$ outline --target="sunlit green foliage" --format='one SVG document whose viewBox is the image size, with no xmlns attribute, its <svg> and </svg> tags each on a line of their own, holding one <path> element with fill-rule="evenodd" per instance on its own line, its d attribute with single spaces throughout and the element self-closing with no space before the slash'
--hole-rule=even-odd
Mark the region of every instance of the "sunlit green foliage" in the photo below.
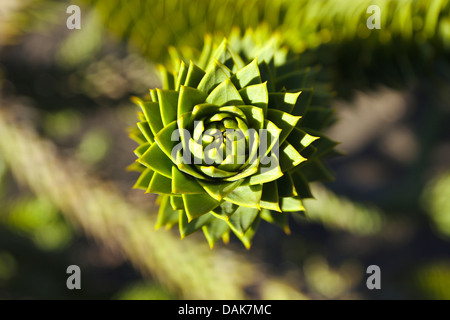
<svg viewBox="0 0 450 320">
<path fill-rule="evenodd" d="M 100 13 L 107 27 L 118 35 L 136 45 L 150 57 L 157 58 L 165 56 L 168 45 L 200 47 L 204 34 L 217 32 L 227 35 L 235 25 L 242 28 L 255 27 L 261 23 L 267 24 L 273 30 L 281 31 L 286 37 L 290 46 L 295 50 L 303 50 L 332 42 L 341 43 L 356 38 L 364 39 L 369 37 L 382 44 L 390 43 L 398 38 L 423 44 L 428 42 L 444 44 L 448 50 L 450 43 L 450 7 L 448 1 L 381 0 L 377 1 L 364 0 L 360 1 L 344 0 L 315 1 L 311 0 L 234 0 L 222 1 L 200 0 L 195 2 L 182 0 L 160 0 L 151 2 L 142 0 L 132 7 L 120 0 L 103 1 L 86 0 L 82 3 L 93 4 Z M 369 15 L 366 11 L 369 6 L 375 4 L 381 8 L 381 30 L 372 32 L 366 28 L 366 21 Z M 166 28 L 159 28 L 162 24 Z"/>
<path fill-rule="evenodd" d="M 228 240 L 232 230 L 248 249 L 261 219 L 278 225 L 289 232 L 287 212 L 305 211 L 301 200 L 312 196 L 309 187 L 309 181 L 329 180 L 333 177 L 323 162 L 324 158 L 333 154 L 336 143 L 324 135 L 320 130 L 327 126 L 333 112 L 325 106 L 310 106 L 313 89 L 314 68 L 299 68 L 298 63 L 300 58 L 279 47 L 274 36 L 263 41 L 250 31 L 241 39 L 237 34 L 215 46 L 211 38 L 207 38 L 203 51 L 195 63 L 177 59 L 175 71 L 161 67 L 163 89 L 150 89 L 149 100 L 134 99 L 141 108 L 138 125 L 130 136 L 140 144 L 135 153 L 139 157 L 134 167 L 142 173 L 135 186 L 150 193 L 161 193 L 157 227 L 179 224 L 180 232 L 183 237 L 202 229 L 211 247 L 221 238 Z M 173 135 L 176 131 L 180 134 L 182 148 L 178 150 Z M 232 137 L 228 130 L 233 130 Z"/>
</svg>

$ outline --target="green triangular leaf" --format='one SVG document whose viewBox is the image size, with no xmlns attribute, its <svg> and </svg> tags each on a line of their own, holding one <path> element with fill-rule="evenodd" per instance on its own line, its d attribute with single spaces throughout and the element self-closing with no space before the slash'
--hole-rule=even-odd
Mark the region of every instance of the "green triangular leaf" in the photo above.
<svg viewBox="0 0 450 320">
<path fill-rule="evenodd" d="M 238 108 L 234 106 L 225 106 L 219 107 L 213 104 L 200 104 L 195 106 L 195 107 L 190 118 L 190 124 L 193 125 L 193 122 L 207 116 L 211 117 L 217 114 L 222 113 L 228 113 L 232 115 L 237 116 L 241 118 L 245 121 L 247 121 L 245 114 Z M 182 128 L 180 125 L 179 123 L 179 127 Z"/>
<path fill-rule="evenodd" d="M 232 214 L 234 214 L 239 207 L 239 206 L 227 201 L 225 201 L 219 206 L 211 211 L 212 214 L 218 218 L 227 221 Z"/>
<path fill-rule="evenodd" d="M 205 73 L 202 69 L 197 66 L 196 66 L 191 60 L 190 63 L 184 86 L 195 88 L 198 86 L 202 78 L 204 77 Z"/>
<path fill-rule="evenodd" d="M 256 173 L 249 178 L 249 182 L 251 185 L 262 184 L 272 181 L 276 180 L 283 176 L 283 172 L 281 170 L 278 159 L 275 153 L 271 153 L 268 157 L 265 157 L 261 160 L 265 163 L 260 163 L 257 173 Z"/>
<path fill-rule="evenodd" d="M 281 145 L 297 124 L 301 117 L 293 116 L 282 111 L 277 110 L 273 109 L 269 109 L 267 112 L 267 119 L 273 122 L 278 128 L 282 130 L 280 134 L 279 141 L 279 145 Z"/>
<path fill-rule="evenodd" d="M 217 106 L 225 106 L 230 105 L 228 106 L 240 105 L 245 104 L 241 97 L 238 91 L 230 80 L 227 79 L 219 85 L 210 93 L 206 99 L 206 103 L 213 104 Z"/>
<path fill-rule="evenodd" d="M 164 126 L 166 126 L 177 119 L 177 114 L 178 98 L 179 92 L 172 90 L 163 90 L 157 89 L 157 91 L 159 102 L 160 111 L 162 120 Z"/>
<path fill-rule="evenodd" d="M 291 114 L 298 116 L 302 116 L 306 114 L 309 106 L 311 102 L 313 96 L 314 90 L 313 88 L 299 88 L 301 89 L 297 90 L 302 92 L 300 96 L 298 98 L 295 105 L 293 110 L 292 110 Z"/>
<path fill-rule="evenodd" d="M 151 144 L 147 142 L 146 142 L 142 144 L 135 149 L 134 152 L 136 156 L 140 157 L 150 148 Z"/>
<path fill-rule="evenodd" d="M 231 172 L 219 169 L 217 167 L 213 166 L 194 165 L 199 169 L 197 170 L 199 170 L 207 176 L 213 178 L 228 178 L 233 176 L 236 175 L 236 172 Z"/>
<path fill-rule="evenodd" d="M 273 181 L 263 184 L 262 190 L 262 194 L 260 204 L 261 208 L 264 208 L 277 211 L 281 211 L 279 204 L 278 189 L 276 181 Z"/>
<path fill-rule="evenodd" d="M 284 197 L 280 198 L 280 207 L 283 212 L 294 212 L 305 211 L 305 209 L 303 206 L 301 199 L 297 196 L 298 197 Z"/>
<path fill-rule="evenodd" d="M 339 143 L 333 140 L 322 133 L 315 130 L 309 129 L 307 129 L 304 131 L 311 135 L 313 135 L 318 137 L 320 138 L 316 140 L 312 143 L 317 150 L 317 151 L 314 155 L 314 157 L 321 157 L 323 156 L 336 147 Z"/>
<path fill-rule="evenodd" d="M 247 119 L 248 127 L 257 130 L 257 131 L 263 128 L 264 124 L 264 113 L 263 109 L 257 107 L 249 106 L 243 105 L 245 106 L 238 106 L 238 107 L 245 115 Z"/>
<path fill-rule="evenodd" d="M 228 225 L 225 221 L 218 219 L 212 219 L 212 221 L 206 225 L 202 227 L 202 229 L 211 249 L 213 249 L 215 243 L 221 238 L 222 238 L 225 233 L 225 232 L 229 230 L 229 226 Z"/>
<path fill-rule="evenodd" d="M 286 172 L 281 178 L 277 180 L 278 191 L 279 197 L 293 197 L 298 195 L 294 185 L 293 180 L 290 173 Z"/>
<path fill-rule="evenodd" d="M 249 184 L 242 185 L 242 184 L 234 190 L 226 197 L 224 199 L 240 206 L 249 207 L 254 208 L 255 207 L 259 208 L 259 203 L 261 198 L 262 190 L 262 185 L 247 185 Z"/>
<path fill-rule="evenodd" d="M 267 88 L 268 92 L 273 92 L 275 91 L 274 82 L 274 77 L 272 72 L 270 69 L 269 65 L 264 61 L 263 61 L 259 63 L 259 68 L 262 82 L 267 82 Z"/>
<path fill-rule="evenodd" d="M 181 137 L 178 136 L 176 130 L 177 130 L 177 121 L 173 121 L 162 129 L 154 138 L 159 148 L 163 151 L 167 158 L 172 159 L 173 162 L 176 163 L 176 158 L 175 156 L 177 151 L 182 149 Z M 178 142 L 176 139 L 178 137 Z"/>
<path fill-rule="evenodd" d="M 264 114 L 266 116 L 269 99 L 268 91 L 267 82 L 265 82 L 260 84 L 249 86 L 239 90 L 239 93 L 246 105 L 250 105 L 258 107 L 262 109 Z"/>
<path fill-rule="evenodd" d="M 292 114 L 292 112 L 295 106 L 299 96 L 302 92 L 301 91 L 296 93 L 282 92 L 273 92 L 269 93 L 269 109 L 275 109 L 286 112 L 290 114 Z"/>
<path fill-rule="evenodd" d="M 245 65 L 241 58 L 231 49 L 228 43 L 227 39 L 224 39 L 220 45 L 214 52 L 212 56 L 218 60 L 221 63 L 231 69 L 238 70 L 242 69 Z"/>
<path fill-rule="evenodd" d="M 195 170 L 190 164 L 185 164 L 184 159 L 181 154 L 181 152 L 178 152 L 177 155 L 177 160 L 176 164 L 178 169 L 183 172 L 190 176 L 194 177 L 198 179 L 206 179 L 206 177 L 200 173 Z"/>
<path fill-rule="evenodd" d="M 204 92 L 208 94 L 213 90 L 221 83 L 230 77 L 231 73 L 229 69 L 218 61 L 214 61 L 214 62 L 200 82 L 197 89 Z"/>
<path fill-rule="evenodd" d="M 268 210 L 262 210 L 260 215 L 262 219 L 281 228 L 286 234 L 290 234 L 290 230 L 288 220 L 288 214 L 280 212 L 275 212 Z"/>
<path fill-rule="evenodd" d="M 177 77 L 175 85 L 175 90 L 179 92 L 180 86 L 184 84 L 186 80 L 188 72 L 188 68 L 184 62 L 185 61 L 181 61 L 178 74 L 177 73 Z"/>
<path fill-rule="evenodd" d="M 259 84 L 261 83 L 261 79 L 259 70 L 257 62 L 257 59 L 254 59 L 254 60 L 231 77 L 231 79 L 233 83 L 236 87 L 237 89 L 241 89 L 248 86 Z"/>
<path fill-rule="evenodd" d="M 178 106 L 178 117 L 179 117 L 186 112 L 192 111 L 196 105 L 204 103 L 206 99 L 207 94 L 201 91 L 191 87 L 181 86 L 179 97 Z"/>
<path fill-rule="evenodd" d="M 243 236 L 239 233 L 236 232 L 232 229 L 231 229 L 244 245 L 246 249 L 250 249 L 252 242 L 252 240 L 254 236 L 259 225 L 261 219 L 259 215 L 255 218 L 255 219 L 250 227 L 247 231 Z"/>
<path fill-rule="evenodd" d="M 158 102 L 158 98 L 157 94 L 156 89 L 149 89 L 150 97 L 152 102 Z"/>
<path fill-rule="evenodd" d="M 232 214 L 227 222 L 230 227 L 234 232 L 243 236 L 247 231 L 255 220 L 259 213 L 259 209 L 255 208 L 251 208 L 239 207 L 233 215 Z"/>
<path fill-rule="evenodd" d="M 172 209 L 171 205 L 169 200 L 170 196 L 162 195 L 159 200 L 160 201 L 160 205 L 157 218 L 155 229 L 158 229 L 163 226 L 166 226 L 168 229 L 176 223 L 177 223 L 179 218 L 179 214 L 178 211 Z"/>
<path fill-rule="evenodd" d="M 179 214 L 179 226 L 180 234 L 182 239 L 187 236 L 199 230 L 204 226 L 208 224 L 214 217 L 210 214 L 208 213 L 200 216 L 192 220 L 189 220 L 187 215 L 184 211 L 180 211 Z"/>
<path fill-rule="evenodd" d="M 184 204 L 183 200 L 181 196 L 176 196 L 172 195 L 171 197 L 170 195 L 170 203 L 173 210 L 184 210 Z"/>
<path fill-rule="evenodd" d="M 168 178 L 171 178 L 172 168 L 173 163 L 172 162 L 156 143 L 155 143 L 150 146 L 150 148 L 137 160 L 141 163 L 146 166 L 163 175 Z"/>
<path fill-rule="evenodd" d="M 147 121 L 143 122 L 140 122 L 136 124 L 146 139 L 149 143 L 153 143 L 154 141 L 154 136 Z"/>
<path fill-rule="evenodd" d="M 279 146 L 280 136 L 282 130 L 277 127 L 274 123 L 268 120 L 265 120 L 264 125 L 264 130 L 259 131 L 259 154 L 261 159 L 263 159 L 271 153 L 272 149 L 278 150 Z"/>
<path fill-rule="evenodd" d="M 301 174 L 300 170 L 295 170 L 292 174 L 293 179 L 295 188 L 298 194 L 302 199 L 309 198 L 313 198 L 309 185 L 309 183 L 302 173 Z"/>
<path fill-rule="evenodd" d="M 138 144 L 140 145 L 148 142 L 147 140 L 138 128 L 134 127 L 132 128 L 131 128 L 128 135 L 133 140 Z"/>
<path fill-rule="evenodd" d="M 168 194 L 171 194 L 171 179 L 168 178 L 156 172 L 153 175 L 146 193 Z"/>
<path fill-rule="evenodd" d="M 163 124 L 159 108 L 159 103 L 157 102 L 148 102 L 140 101 L 139 104 L 142 109 L 146 119 L 149 124 L 149 125 L 154 136 L 163 128 Z"/>
<path fill-rule="evenodd" d="M 147 168 L 141 164 L 136 161 L 130 165 L 126 167 L 126 170 L 130 172 L 136 172 L 143 173 Z"/>
<path fill-rule="evenodd" d="M 300 155 L 297 151 L 289 142 L 285 141 L 282 145 L 279 152 L 280 156 L 280 162 L 281 172 L 285 172 L 297 166 L 301 163 L 307 160 L 307 159 Z"/>
<path fill-rule="evenodd" d="M 221 202 L 216 200 L 210 196 L 206 193 L 202 194 L 196 194 L 192 195 L 188 194 L 184 194 L 182 195 L 187 215 L 190 220 L 194 219 L 209 212 L 219 206 Z"/>
<path fill-rule="evenodd" d="M 244 180 L 241 180 L 230 182 L 221 181 L 213 182 L 204 181 L 198 180 L 198 182 L 210 196 L 219 201 L 220 201 L 240 185 L 243 181 Z"/>
<path fill-rule="evenodd" d="M 303 156 L 307 158 L 309 157 L 305 154 L 301 152 L 307 147 L 311 145 L 315 140 L 319 139 L 319 137 L 314 136 L 310 135 L 304 131 L 297 128 L 294 128 L 291 132 L 289 136 L 287 137 L 287 141 Z"/>
<path fill-rule="evenodd" d="M 276 48 L 275 40 L 272 38 L 265 46 L 258 50 L 256 54 L 258 60 L 267 64 L 271 64 L 273 62 L 275 54 L 277 49 Z"/>
<path fill-rule="evenodd" d="M 235 181 L 240 179 L 247 178 L 254 175 L 258 172 L 260 164 L 258 153 L 258 149 L 260 144 L 259 139 L 258 133 L 254 130 L 248 130 L 246 134 L 248 137 L 249 148 L 248 153 L 248 157 L 246 161 L 239 169 L 240 172 L 233 176 L 229 178 L 223 180 L 230 181 Z"/>
<path fill-rule="evenodd" d="M 172 168 L 172 192 L 180 194 L 202 194 L 206 192 L 199 183 L 191 176 L 184 173 L 174 166 Z"/>
<path fill-rule="evenodd" d="M 149 186 L 151 179 L 154 173 L 154 172 L 152 169 L 148 168 L 146 168 L 144 172 L 140 175 L 137 181 L 133 187 L 134 188 L 138 189 L 147 190 Z"/>
</svg>

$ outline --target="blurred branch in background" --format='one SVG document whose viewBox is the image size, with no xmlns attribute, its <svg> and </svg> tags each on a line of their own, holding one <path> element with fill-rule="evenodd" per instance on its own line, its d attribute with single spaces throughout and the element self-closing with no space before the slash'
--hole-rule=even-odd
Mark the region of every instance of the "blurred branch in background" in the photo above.
<svg viewBox="0 0 450 320">
<path fill-rule="evenodd" d="M 378 234 L 382 229 L 385 223 L 385 216 L 379 209 L 365 205 L 361 205 L 347 199 L 335 195 L 322 186 L 317 185 L 311 190 L 314 195 L 314 199 L 309 199 L 305 201 L 305 207 L 308 213 L 307 215 L 308 219 L 322 224 L 331 229 L 340 230 L 362 236 Z"/>
<path fill-rule="evenodd" d="M 82 29 L 90 32 L 74 32 L 62 44 L 57 59 L 62 66 L 68 67 L 84 63 L 101 50 L 105 43 L 101 29 L 107 30 L 139 52 L 151 62 L 166 62 L 172 45 L 180 49 L 184 47 L 201 48 L 205 34 L 211 33 L 219 37 L 229 34 L 234 26 L 243 29 L 250 27 L 255 28 L 263 24 L 269 32 L 280 32 L 288 46 L 298 52 L 315 51 L 314 61 L 332 69 L 335 77 L 335 85 L 340 94 L 347 96 L 356 88 L 373 88 L 375 84 L 382 82 L 391 86 L 401 87 L 421 82 L 423 76 L 433 79 L 450 79 L 450 70 L 447 60 L 450 49 L 450 2 L 446 0 L 357 0 L 334 0 L 322 1 L 300 0 L 201 0 L 197 1 L 175 0 L 136 0 L 132 4 L 119 0 L 102 1 L 94 0 L 78 0 L 65 3 L 81 5 L 83 15 Z M 7 30 L 14 30 L 14 36 L 41 25 L 40 30 L 52 31 L 41 27 L 58 19 L 56 12 L 65 12 L 61 1 L 45 0 L 23 2 L 19 5 L 9 0 L 10 6 L 3 10 L 8 13 Z M 381 14 L 381 29 L 369 30 L 366 25 L 367 19 L 370 15 L 366 9 L 371 5 L 379 5 Z M 440 83 L 433 81 L 428 87 L 432 89 Z M 440 93 L 448 98 L 445 92 Z"/>
<path fill-rule="evenodd" d="M 211 33 L 220 37 L 229 34 L 235 25 L 244 30 L 249 27 L 255 28 L 262 24 L 271 32 L 280 32 L 289 47 L 298 52 L 315 51 L 314 62 L 322 64 L 332 69 L 335 77 L 335 85 L 341 95 L 349 96 L 355 88 L 373 88 L 375 84 L 382 82 L 396 88 L 419 83 L 424 75 L 431 79 L 440 78 L 450 79 L 448 64 L 444 59 L 449 56 L 450 44 L 450 2 L 446 0 L 377 0 L 336 0 L 322 1 L 300 0 L 237 0 L 218 1 L 204 0 L 196 1 L 176 0 L 138 1 L 132 6 L 120 0 L 103 1 L 93 0 L 78 0 L 94 9 L 99 15 L 106 29 L 125 41 L 151 60 L 162 62 L 167 60 L 169 46 L 200 48 L 206 33 Z M 381 29 L 368 30 L 366 22 L 370 14 L 366 11 L 371 4 L 379 6 L 381 14 Z M 433 89 L 436 85 L 429 85 L 429 89 Z"/>
<path fill-rule="evenodd" d="M 153 59 L 159 59 L 165 56 L 167 48 L 171 45 L 179 47 L 185 45 L 200 48 L 205 33 L 217 33 L 228 34 L 234 25 L 243 28 L 256 27 L 262 22 L 285 35 L 291 48 L 300 51 L 329 43 L 343 43 L 352 38 L 367 39 L 383 44 L 393 43 L 397 38 L 424 43 L 436 40 L 444 43 L 446 49 L 450 48 L 450 34 L 449 5 L 448 1 L 380 0 L 376 1 L 364 0 L 357 1 L 347 0 L 314 1 L 306 0 L 234 0 L 218 1 L 204 0 L 194 1 L 176 0 L 138 1 L 132 6 L 120 0 L 103 1 L 93 0 L 80 0 L 80 2 L 95 7 L 100 13 L 106 27 L 119 36 L 138 46 L 146 55 Z M 382 14 L 382 29 L 372 34 L 366 26 L 367 8 L 374 4 L 380 7 Z"/>
</svg>

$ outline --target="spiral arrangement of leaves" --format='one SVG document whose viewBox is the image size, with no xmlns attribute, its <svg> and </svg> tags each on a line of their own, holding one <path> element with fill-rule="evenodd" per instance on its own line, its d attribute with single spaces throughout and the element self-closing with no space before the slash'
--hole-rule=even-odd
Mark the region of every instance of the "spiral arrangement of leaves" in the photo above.
<svg viewBox="0 0 450 320">
<path fill-rule="evenodd" d="M 135 186 L 149 193 L 160 194 L 157 227 L 179 224 L 180 234 L 184 237 L 201 229 L 211 247 L 221 238 L 227 242 L 232 231 L 248 249 L 261 219 L 276 224 L 289 233 L 287 212 L 303 212 L 302 199 L 312 197 L 308 182 L 316 180 L 328 180 L 333 177 L 323 161 L 326 157 L 336 154 L 334 147 L 338 144 L 325 136 L 321 131 L 330 121 L 333 111 L 325 106 L 309 106 L 313 92 L 312 83 L 316 70 L 312 68 L 298 68 L 298 56 L 292 55 L 278 44 L 276 37 L 272 37 L 265 45 L 259 45 L 252 33 L 248 32 L 242 39 L 237 36 L 225 39 L 218 45 L 207 39 L 198 63 L 177 60 L 177 72 L 162 67 L 163 89 L 150 89 L 150 95 L 145 99 L 137 98 L 133 99 L 140 107 L 139 122 L 130 135 L 139 145 L 135 152 L 138 158 L 131 168 L 142 172 Z"/>
</svg>

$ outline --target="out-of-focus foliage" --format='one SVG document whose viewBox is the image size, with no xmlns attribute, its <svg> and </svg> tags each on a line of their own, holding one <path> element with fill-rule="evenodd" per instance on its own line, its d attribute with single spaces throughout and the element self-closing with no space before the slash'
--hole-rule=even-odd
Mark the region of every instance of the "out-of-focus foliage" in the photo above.
<svg viewBox="0 0 450 320">
<path fill-rule="evenodd" d="M 0 224 L 20 235 L 30 238 L 38 248 L 45 251 L 62 250 L 71 242 L 73 236 L 71 228 L 68 225 L 62 218 L 57 208 L 47 199 L 43 197 L 26 196 L 20 197 L 5 197 L 12 192 L 8 189 L 7 184 L 2 181 L 6 173 L 6 167 L 0 157 L 0 195 L 0 201 L 2 204 L 0 211 Z"/>
<path fill-rule="evenodd" d="M 312 190 L 314 195 L 314 199 L 309 199 L 305 201 L 305 207 L 308 212 L 307 218 L 313 221 L 322 223 L 329 228 L 337 230 L 344 230 L 355 234 L 366 235 L 376 234 L 381 231 L 384 224 L 384 215 L 379 209 L 366 205 L 362 205 L 341 197 L 338 197 L 328 190 L 320 186 L 315 186 Z"/>
<path fill-rule="evenodd" d="M 347 97 L 357 88 L 365 89 L 383 83 L 397 88 L 421 82 L 425 77 L 430 79 L 422 84 L 435 91 L 438 98 L 450 101 L 442 81 L 450 80 L 450 67 L 446 61 L 450 46 L 450 3 L 446 0 L 386 0 L 370 1 L 332 0 L 324 1 L 302 0 L 249 0 L 231 0 L 225 1 L 207 0 L 193 1 L 179 0 L 135 1 L 132 5 L 119 0 L 102 1 L 94 0 L 79 0 L 70 3 L 78 4 L 83 8 L 82 25 L 86 32 L 72 32 L 62 45 L 57 54 L 58 62 L 65 68 L 87 63 L 103 49 L 106 43 L 103 31 L 111 32 L 140 52 L 149 60 L 155 62 L 167 62 L 170 45 L 179 48 L 201 48 L 205 34 L 210 33 L 220 38 L 228 36 L 236 25 L 243 29 L 263 24 L 269 33 L 279 32 L 289 47 L 298 52 L 310 51 L 314 54 L 307 58 L 326 67 L 327 77 L 332 73 L 334 84 L 340 95 Z M 106 62 L 107 66 L 101 66 L 102 73 L 95 72 L 96 68 L 90 68 L 81 88 L 94 96 L 99 96 L 99 92 L 116 99 L 134 81 L 144 90 L 148 72 L 144 72 L 136 79 L 129 79 L 117 64 Z M 39 12 L 39 20 L 50 20 L 42 12 L 56 12 L 49 9 L 54 2 L 50 0 L 42 0 L 33 4 L 21 15 L 32 21 L 33 12 Z M 368 30 L 366 22 L 371 13 L 366 13 L 369 5 L 379 5 L 381 14 L 381 29 Z M 58 10 L 63 11 L 64 7 L 58 6 Z"/>
<path fill-rule="evenodd" d="M 72 237 L 72 231 L 62 219 L 57 210 L 50 201 L 41 198 L 32 198 L 28 199 L 16 199 L 12 206 L 7 210 L 8 214 L 0 216 L 0 221 L 7 227 L 25 236 L 30 237 L 39 248 L 46 250 L 64 249 L 70 241 Z"/>
<path fill-rule="evenodd" d="M 303 267 L 308 284 L 321 296 L 330 299 L 335 299 L 341 297 L 344 293 L 349 291 L 353 287 L 362 280 L 361 268 L 358 263 L 350 261 L 346 263 L 338 268 L 334 268 L 328 264 L 324 257 L 320 256 L 313 256 L 306 261 Z"/>
<path fill-rule="evenodd" d="M 444 236 L 450 238 L 450 173 L 447 172 L 430 182 L 424 194 L 423 199 L 424 208 L 428 211 L 434 224 L 434 227 Z"/>
<path fill-rule="evenodd" d="M 414 275 L 415 277 L 414 285 L 418 288 L 430 299 L 446 300 L 450 300 L 450 261 L 441 261 L 433 263 L 428 263 L 423 266 L 419 267 Z"/>
<path fill-rule="evenodd" d="M 0 44 L 14 44 L 19 36 L 27 32 L 32 28 L 35 31 L 42 30 L 42 21 L 50 22 L 51 21 L 55 21 L 55 16 L 54 14 L 58 7 L 58 2 L 53 0 L 24 0 L 20 1 L 10 0 L 3 0 L 0 9 Z"/>
<path fill-rule="evenodd" d="M 431 79 L 423 84 L 436 92 L 440 99 L 450 100 L 441 82 L 450 79 L 450 67 L 445 59 L 449 56 L 450 44 L 450 2 L 446 0 L 374 0 L 330 0 L 326 1 L 304 0 L 230 0 L 226 1 L 206 0 L 195 1 L 177 0 L 139 1 L 133 7 L 119 0 L 104 1 L 90 0 L 79 0 L 86 4 L 92 5 L 100 15 L 104 26 L 154 61 L 166 61 L 169 46 L 200 48 L 205 34 L 211 33 L 220 37 L 228 36 L 235 25 L 243 29 L 263 24 L 271 32 L 280 32 L 289 47 L 298 52 L 312 51 L 314 61 L 327 66 L 327 72 L 333 72 L 335 87 L 342 96 L 349 97 L 355 88 L 373 88 L 380 83 L 398 88 L 417 83 L 425 77 Z M 380 7 L 381 29 L 368 30 L 366 23 L 372 12 L 368 13 L 367 8 L 372 4 Z"/>
<path fill-rule="evenodd" d="M 315 1 L 309 0 L 200 0 L 195 2 L 183 0 L 160 0 L 151 2 L 143 0 L 132 6 L 120 0 L 103 1 L 91 0 L 83 0 L 85 4 L 93 5 L 101 14 L 106 27 L 123 38 L 128 40 L 136 45 L 151 58 L 164 57 L 170 44 L 181 48 L 184 44 L 199 48 L 205 33 L 216 33 L 228 35 L 234 25 L 242 28 L 255 27 L 261 23 L 269 25 L 272 30 L 278 30 L 284 34 L 291 48 L 301 51 L 329 43 L 341 43 L 356 38 L 365 39 L 370 37 L 374 41 L 385 44 L 402 39 L 425 45 L 427 42 L 442 43 L 448 50 L 450 45 L 450 31 L 449 2 L 445 0 L 423 0 L 419 1 L 409 0 L 380 0 L 376 1 L 364 0 L 360 1 L 344 0 Z M 371 5 L 377 5 L 381 8 L 382 30 L 371 32 L 366 26 L 366 21 L 369 15 L 366 9 Z"/>
<path fill-rule="evenodd" d="M 175 298 L 168 292 L 163 288 L 154 284 L 136 283 L 124 289 L 116 295 L 115 299 L 124 300 L 169 300 Z"/>
<path fill-rule="evenodd" d="M 9 280 L 14 276 L 16 275 L 18 271 L 17 268 L 17 264 L 16 260 L 9 252 L 1 251 L 0 252 L 0 286 L 7 282 Z"/>
<path fill-rule="evenodd" d="M 86 134 L 78 149 L 78 156 L 83 162 L 90 163 L 96 163 L 105 158 L 109 151 L 110 151 L 111 145 L 110 137 L 108 135 L 104 130 L 99 129 L 95 130 L 95 129 Z"/>
</svg>

